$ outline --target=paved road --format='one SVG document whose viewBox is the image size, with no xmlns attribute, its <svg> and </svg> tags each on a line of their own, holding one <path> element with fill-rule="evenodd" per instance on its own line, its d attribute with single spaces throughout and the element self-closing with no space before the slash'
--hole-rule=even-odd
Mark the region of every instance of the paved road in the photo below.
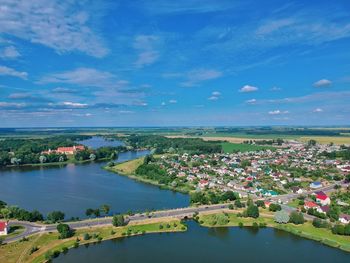
<svg viewBox="0 0 350 263">
<path fill-rule="evenodd" d="M 228 208 L 229 204 L 225 202 L 225 204 L 208 205 L 202 206 L 181 208 L 161 211 L 156 211 L 151 213 L 152 218 L 156 218 L 175 217 L 180 218 L 191 217 L 195 212 L 216 211 L 221 211 Z M 29 222 L 17 221 L 11 221 L 9 225 L 20 225 L 25 227 L 25 231 L 17 236 L 7 238 L 3 241 L 6 243 L 13 242 L 19 240 L 24 237 L 39 233 L 50 232 L 56 231 L 56 224 L 48 225 L 38 224 Z M 75 229 L 108 225 L 112 225 L 112 217 L 107 217 L 103 218 L 89 220 L 85 220 L 74 222 L 66 222 L 71 228 Z M 280 195 L 275 197 L 268 198 L 269 200 L 286 202 L 299 196 L 299 194 L 293 194 Z M 136 214 L 127 218 L 131 221 L 140 221 L 150 218 L 144 213 Z M 329 192 L 333 190 L 335 185 L 331 185 L 303 193 L 306 194 L 311 194 L 315 192 L 320 191 Z M 297 209 L 282 204 L 282 208 L 290 212 Z M 305 214 L 304 217 L 309 220 L 311 220 L 315 217 Z M 260 199 L 256 196 L 252 198 L 255 200 Z M 345 183 L 341 186 L 347 186 Z"/>
</svg>

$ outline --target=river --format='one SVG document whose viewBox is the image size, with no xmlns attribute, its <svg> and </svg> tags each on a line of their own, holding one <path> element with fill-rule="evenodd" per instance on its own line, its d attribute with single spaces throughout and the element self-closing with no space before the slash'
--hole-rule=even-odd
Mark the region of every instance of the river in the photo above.
<svg viewBox="0 0 350 263">
<path fill-rule="evenodd" d="M 20 167 L 4 170 L 0 170 L 0 199 L 8 203 L 30 210 L 37 209 L 45 215 L 49 212 L 55 210 L 59 210 L 65 212 L 66 218 L 75 217 L 85 218 L 85 210 L 88 208 L 98 208 L 103 204 L 107 204 L 111 206 L 111 213 L 127 212 L 128 210 L 137 211 L 144 211 L 148 209 L 157 209 L 181 207 L 189 206 L 189 197 L 183 194 L 177 193 L 167 190 L 162 190 L 155 186 L 149 185 L 132 180 L 127 177 L 106 171 L 102 169 L 106 162 L 93 162 L 82 164 L 70 164 L 62 166 Z M 115 141 L 106 141 L 99 137 L 95 137 L 81 143 L 94 148 L 102 146 L 116 146 L 121 145 L 121 142 Z M 134 159 L 145 155 L 149 151 L 140 151 L 138 152 L 127 152 L 119 154 L 118 162 Z"/>
<path fill-rule="evenodd" d="M 98 244 L 92 244 L 69 250 L 66 255 L 61 254 L 53 263 L 69 263 L 78 262 L 91 263 L 95 262 L 104 263 L 135 263 L 144 262 L 161 263 L 165 262 L 170 263 L 188 262 L 195 263 L 223 263 L 240 262 L 259 263 L 263 262 L 274 263 L 317 262 L 334 263 L 349 262 L 349 253 L 333 248 L 325 246 L 320 243 L 302 238 L 283 231 L 270 228 L 255 230 L 251 228 L 241 228 L 236 227 L 222 228 L 207 228 L 199 226 L 197 223 L 191 221 L 187 232 L 177 233 L 147 234 L 143 236 L 137 236 L 105 241 Z"/>
</svg>

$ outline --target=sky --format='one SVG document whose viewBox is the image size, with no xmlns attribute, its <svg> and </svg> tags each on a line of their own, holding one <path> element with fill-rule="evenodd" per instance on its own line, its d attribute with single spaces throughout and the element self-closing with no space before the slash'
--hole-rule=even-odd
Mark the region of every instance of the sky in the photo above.
<svg viewBox="0 0 350 263">
<path fill-rule="evenodd" d="M 0 0 L 0 127 L 161 126 L 223 126 L 290 125 L 350 125 L 350 0 L 287 1 L 277 0 L 258 1 L 216 0 L 176 0 L 129 1 L 49 0 Z"/>
</svg>

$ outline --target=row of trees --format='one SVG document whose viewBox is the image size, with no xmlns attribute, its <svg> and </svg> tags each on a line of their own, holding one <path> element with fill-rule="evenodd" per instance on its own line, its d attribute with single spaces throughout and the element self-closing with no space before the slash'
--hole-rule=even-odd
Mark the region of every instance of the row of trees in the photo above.
<svg viewBox="0 0 350 263">
<path fill-rule="evenodd" d="M 223 193 L 210 191 L 205 192 L 201 191 L 197 191 L 199 192 L 194 192 L 190 194 L 190 202 L 194 204 L 217 204 L 223 202 L 238 200 L 240 196 L 236 193 L 232 191 L 227 191 Z"/>
<path fill-rule="evenodd" d="M 222 151 L 222 147 L 220 142 L 210 141 L 205 141 L 199 138 L 168 138 L 163 136 L 155 135 L 129 135 L 126 140 L 129 145 L 135 148 L 151 148 L 156 149 L 155 153 L 173 152 L 184 152 L 200 154 L 211 153 L 217 153 Z"/>
<path fill-rule="evenodd" d="M 107 216 L 109 214 L 110 210 L 110 206 L 106 204 L 103 205 L 99 208 L 94 209 L 92 208 L 88 208 L 85 213 L 85 214 L 87 217 L 91 217 L 93 216 L 98 217 L 102 214 L 106 215 Z"/>
</svg>

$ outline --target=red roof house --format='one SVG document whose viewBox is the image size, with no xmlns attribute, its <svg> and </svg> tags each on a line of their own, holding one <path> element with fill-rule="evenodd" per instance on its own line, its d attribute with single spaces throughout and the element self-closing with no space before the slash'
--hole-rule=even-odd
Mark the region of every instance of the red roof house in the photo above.
<svg viewBox="0 0 350 263">
<path fill-rule="evenodd" d="M 8 233 L 8 223 L 3 221 L 0 221 L 0 235 L 7 235 Z"/>
<path fill-rule="evenodd" d="M 306 201 L 308 202 L 305 202 L 304 207 L 306 210 L 310 208 L 315 208 L 319 206 L 315 203 L 310 201 Z"/>
</svg>

